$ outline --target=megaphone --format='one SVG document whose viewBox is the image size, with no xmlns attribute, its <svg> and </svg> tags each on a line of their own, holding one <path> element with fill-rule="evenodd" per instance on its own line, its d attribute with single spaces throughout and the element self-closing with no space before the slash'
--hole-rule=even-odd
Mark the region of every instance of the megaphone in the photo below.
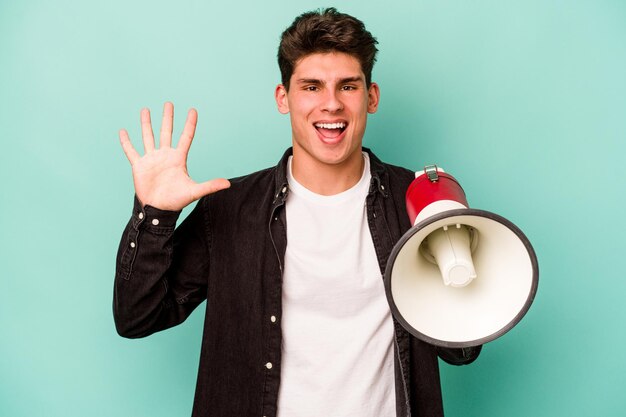
<svg viewBox="0 0 626 417">
<path fill-rule="evenodd" d="M 469 208 L 464 192 L 455 178 L 433 164 L 417 174 L 407 191 L 406 198 L 407 212 L 413 225 L 394 246 L 387 264 L 384 277 L 386 294 L 392 313 L 399 323 L 414 336 L 436 346 L 459 348 L 481 345 L 502 336 L 521 320 L 533 302 L 538 287 L 538 267 L 536 255 L 529 241 L 519 228 L 508 220 L 491 212 Z"/>
</svg>

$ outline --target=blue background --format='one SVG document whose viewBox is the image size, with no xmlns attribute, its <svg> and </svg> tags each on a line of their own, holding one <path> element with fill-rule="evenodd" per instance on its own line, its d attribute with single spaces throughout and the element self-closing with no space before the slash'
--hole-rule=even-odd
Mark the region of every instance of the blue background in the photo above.
<svg viewBox="0 0 626 417">
<path fill-rule="evenodd" d="M 199 109 L 199 125 L 189 162 L 191 176 L 199 180 L 240 175 L 274 164 L 290 142 L 289 119 L 276 111 L 272 90 L 280 80 L 275 58 L 280 32 L 301 12 L 329 4 L 301 0 L 257 2 L 172 1 L 3 1 L 0 7 L 0 416 L 184 416 L 190 414 L 198 362 L 204 305 L 184 325 L 143 340 L 124 340 L 115 333 L 111 311 L 114 259 L 121 231 L 131 213 L 133 191 L 130 169 L 117 140 L 117 129 L 126 127 L 139 148 L 139 110 L 147 105 L 158 122 L 163 101 L 175 102 L 178 132 L 189 106 Z M 539 258 L 540 282 L 537 298 L 524 320 L 507 335 L 487 345 L 477 363 L 463 369 L 442 364 L 442 381 L 447 417 L 556 416 L 621 416 L 626 415 L 625 308 L 624 239 L 626 104 L 626 2 L 616 0 L 546 1 L 363 1 L 336 1 L 335 6 L 362 19 L 379 41 L 380 55 L 373 74 L 382 91 L 380 112 L 370 117 L 365 142 L 385 161 L 417 169 L 434 161 L 455 175 L 465 189 L 471 206 L 499 213 L 516 223 L 532 241 Z"/>
</svg>

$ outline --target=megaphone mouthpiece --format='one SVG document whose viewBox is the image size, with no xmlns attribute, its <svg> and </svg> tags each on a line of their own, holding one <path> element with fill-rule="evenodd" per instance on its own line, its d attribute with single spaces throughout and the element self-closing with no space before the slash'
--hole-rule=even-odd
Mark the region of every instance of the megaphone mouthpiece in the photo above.
<svg viewBox="0 0 626 417">
<path fill-rule="evenodd" d="M 426 250 L 430 252 L 441 273 L 445 285 L 455 287 L 464 287 L 469 284 L 476 276 L 475 270 L 470 250 L 470 231 L 464 226 L 457 224 L 455 228 L 446 226 L 431 233 L 427 237 L 421 247 L 423 251 Z"/>
</svg>

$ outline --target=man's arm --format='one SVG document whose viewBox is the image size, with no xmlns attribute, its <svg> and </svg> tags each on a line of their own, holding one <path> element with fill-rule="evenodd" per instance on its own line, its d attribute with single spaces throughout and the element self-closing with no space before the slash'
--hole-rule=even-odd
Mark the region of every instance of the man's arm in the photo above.
<svg viewBox="0 0 626 417">
<path fill-rule="evenodd" d="M 200 197 L 229 187 L 230 183 L 223 178 L 197 184 L 187 174 L 186 159 L 195 131 L 197 113 L 193 109 L 189 112 L 182 135 L 176 148 L 171 147 L 173 108 L 172 103 L 165 103 L 159 149 L 155 147 L 149 112 L 146 108 L 141 113 L 142 133 L 145 155 L 140 156 L 131 143 L 126 130 L 120 130 L 120 140 L 125 153 L 131 163 L 136 195 L 133 214 L 123 233 L 118 252 L 117 259 L 113 307 L 116 327 L 121 335 L 127 337 L 143 337 L 155 332 L 181 323 L 206 296 L 206 278 L 208 271 L 208 252 L 206 238 L 206 222 L 203 203 L 198 204 L 186 220 L 175 230 L 176 221 L 183 208 Z"/>
<path fill-rule="evenodd" d="M 117 330 L 121 336 L 132 338 L 142 337 L 176 325 L 184 321 L 189 315 L 206 297 L 206 278 L 208 274 L 208 249 L 206 237 L 203 205 L 201 201 L 180 226 L 175 231 L 175 225 L 180 212 L 160 210 L 150 206 L 142 207 L 139 201 L 135 199 L 133 214 L 123 233 L 117 256 L 113 306 L 114 317 Z"/>
</svg>

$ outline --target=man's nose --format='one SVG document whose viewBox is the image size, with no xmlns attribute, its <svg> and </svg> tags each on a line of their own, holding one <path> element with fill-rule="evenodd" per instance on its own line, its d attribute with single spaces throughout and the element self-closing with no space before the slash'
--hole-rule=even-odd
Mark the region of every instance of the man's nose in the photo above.
<svg viewBox="0 0 626 417">
<path fill-rule="evenodd" d="M 325 111 L 333 113 L 333 112 L 337 112 L 343 110 L 343 104 L 339 95 L 338 91 L 334 89 L 327 89 L 325 93 L 322 109 Z"/>
</svg>

